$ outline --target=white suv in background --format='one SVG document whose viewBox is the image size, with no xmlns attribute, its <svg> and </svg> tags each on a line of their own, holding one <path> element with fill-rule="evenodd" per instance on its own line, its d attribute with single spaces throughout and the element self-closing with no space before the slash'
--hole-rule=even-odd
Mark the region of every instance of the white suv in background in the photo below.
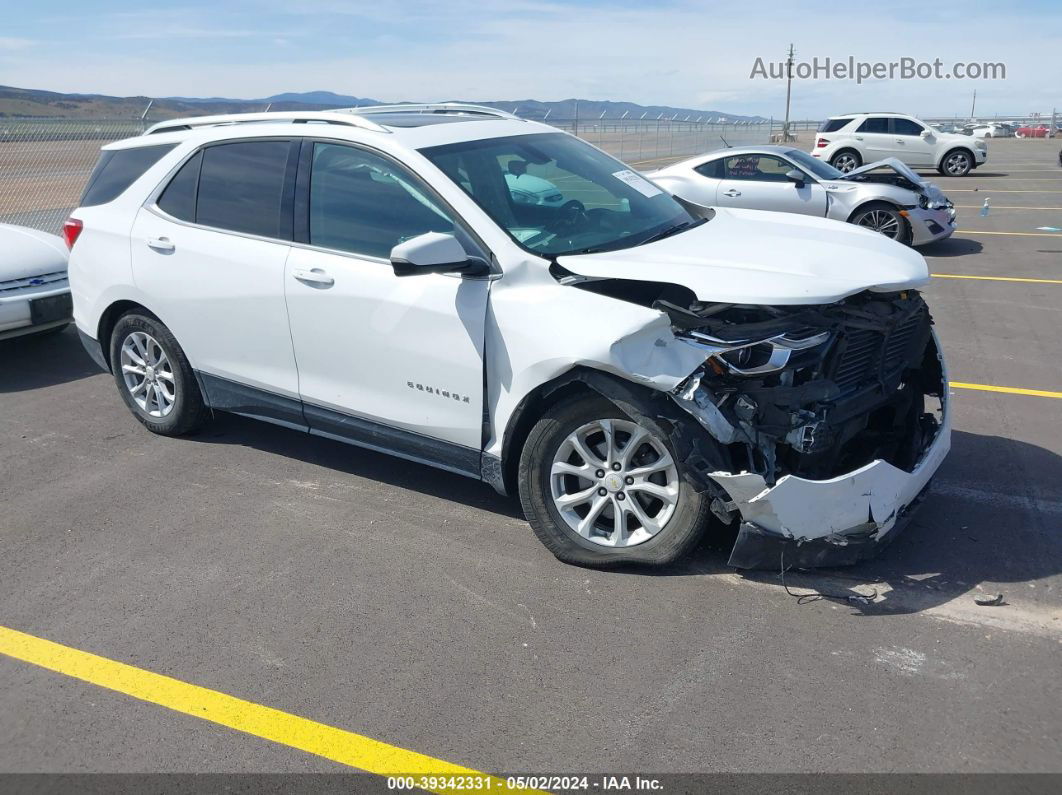
<svg viewBox="0 0 1062 795">
<path fill-rule="evenodd" d="M 914 168 L 935 168 L 944 176 L 964 176 L 987 160 L 987 146 L 986 141 L 959 134 L 941 132 L 911 116 L 895 113 L 856 113 L 830 117 L 820 126 L 810 154 L 824 160 L 845 173 L 866 164 L 893 157 Z"/>
<path fill-rule="evenodd" d="M 873 554 L 902 525 L 949 448 L 946 375 L 927 306 L 917 290 L 929 280 L 922 256 L 873 232 L 825 219 L 738 209 L 693 211 L 627 166 L 572 135 L 487 108 L 448 105 L 383 107 L 347 112 L 249 114 L 162 122 L 140 137 L 108 145 L 80 206 L 67 222 L 75 321 L 86 349 L 112 376 L 127 409 L 151 431 L 171 436 L 192 432 L 220 409 L 390 454 L 488 482 L 502 493 L 519 493 L 525 514 L 542 542 L 560 559 L 586 565 L 671 562 L 691 549 L 712 519 L 740 528 L 730 562 L 741 567 L 838 565 Z M 521 202 L 509 186 L 514 169 L 565 188 L 566 202 Z"/>
</svg>

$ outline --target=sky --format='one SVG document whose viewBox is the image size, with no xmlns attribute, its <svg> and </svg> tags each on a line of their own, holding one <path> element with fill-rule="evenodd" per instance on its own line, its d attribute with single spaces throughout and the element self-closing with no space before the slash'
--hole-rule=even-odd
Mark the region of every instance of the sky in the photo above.
<svg viewBox="0 0 1062 795">
<path fill-rule="evenodd" d="M 745 4 L 699 0 L 338 0 L 219 0 L 165 5 L 123 0 L 0 0 L 0 84 L 56 91 L 126 95 L 257 98 L 287 91 L 325 90 L 390 101 L 564 99 L 572 97 L 679 106 L 776 117 L 784 115 L 785 81 L 749 79 L 756 60 L 779 61 L 792 41 L 798 61 L 824 58 L 890 62 L 907 56 L 920 61 L 1004 62 L 1006 80 L 948 80 L 794 81 L 791 117 L 817 119 L 836 112 L 895 110 L 929 117 L 968 116 L 975 88 L 978 115 L 1062 111 L 1062 3 L 1057 0 L 919 0 L 897 0 L 872 7 L 857 2 L 807 3 L 762 0 Z"/>
</svg>

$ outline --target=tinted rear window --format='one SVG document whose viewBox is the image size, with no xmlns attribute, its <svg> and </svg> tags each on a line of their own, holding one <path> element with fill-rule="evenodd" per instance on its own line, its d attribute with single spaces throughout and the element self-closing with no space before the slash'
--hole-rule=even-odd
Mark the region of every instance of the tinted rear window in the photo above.
<svg viewBox="0 0 1062 795">
<path fill-rule="evenodd" d="M 852 121 L 849 119 L 845 119 L 829 119 L 822 123 L 818 129 L 818 132 L 830 133 L 840 130 Z"/>
<path fill-rule="evenodd" d="M 174 148 L 175 144 L 147 146 L 121 150 L 111 150 L 103 152 L 90 177 L 80 201 L 80 206 L 94 206 L 107 203 L 115 199 L 162 157 Z"/>
<path fill-rule="evenodd" d="M 202 160 L 202 152 L 199 152 L 184 164 L 171 180 L 159 198 L 157 203 L 160 209 L 172 216 L 181 220 L 191 222 L 195 221 L 196 198 L 200 167 Z"/>
<path fill-rule="evenodd" d="M 889 119 L 885 117 L 872 117 L 866 119 L 860 126 L 857 131 L 863 133 L 889 133 Z"/>
<path fill-rule="evenodd" d="M 204 150 L 196 206 L 196 223 L 217 228 L 269 237 L 279 237 L 281 228 L 281 207 L 286 168 L 290 146 L 288 141 L 248 141 L 212 146 Z"/>
</svg>

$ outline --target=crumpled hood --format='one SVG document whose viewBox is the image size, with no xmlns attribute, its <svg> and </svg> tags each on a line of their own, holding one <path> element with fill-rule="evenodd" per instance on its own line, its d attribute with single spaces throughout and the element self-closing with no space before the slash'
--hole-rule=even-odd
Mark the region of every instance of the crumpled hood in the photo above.
<svg viewBox="0 0 1062 795">
<path fill-rule="evenodd" d="M 847 181 L 859 175 L 887 167 L 919 187 L 931 201 L 942 202 L 947 201 L 947 197 L 936 184 L 925 179 L 914 171 L 906 164 L 895 158 L 886 158 L 879 161 L 865 165 L 848 172 L 833 182 Z"/>
<path fill-rule="evenodd" d="M 0 224 L 0 281 L 11 281 L 66 270 L 67 266 L 68 252 L 64 242 L 60 237 L 33 229 L 9 224 Z"/>
<path fill-rule="evenodd" d="M 787 213 L 717 208 L 713 218 L 697 227 L 653 243 L 617 251 L 559 257 L 557 263 L 574 274 L 589 277 L 672 283 L 690 288 L 701 301 L 767 305 L 825 304 L 865 290 L 886 292 L 919 287 L 930 280 L 926 262 L 920 254 L 877 233 L 838 221 Z"/>
</svg>

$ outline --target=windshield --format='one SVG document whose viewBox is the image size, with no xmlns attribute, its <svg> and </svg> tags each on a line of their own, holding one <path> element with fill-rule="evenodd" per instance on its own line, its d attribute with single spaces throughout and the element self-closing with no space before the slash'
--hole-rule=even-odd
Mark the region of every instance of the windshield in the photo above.
<svg viewBox="0 0 1062 795">
<path fill-rule="evenodd" d="M 833 166 L 816 158 L 815 158 L 803 151 L 794 149 L 786 152 L 786 155 L 804 169 L 820 179 L 827 180 L 843 179 L 844 174 Z"/>
<path fill-rule="evenodd" d="M 523 248 L 547 256 L 626 248 L 692 225 L 696 220 L 672 197 L 621 163 L 573 136 L 558 132 L 480 140 L 422 149 L 422 153 L 454 181 Z"/>
</svg>

